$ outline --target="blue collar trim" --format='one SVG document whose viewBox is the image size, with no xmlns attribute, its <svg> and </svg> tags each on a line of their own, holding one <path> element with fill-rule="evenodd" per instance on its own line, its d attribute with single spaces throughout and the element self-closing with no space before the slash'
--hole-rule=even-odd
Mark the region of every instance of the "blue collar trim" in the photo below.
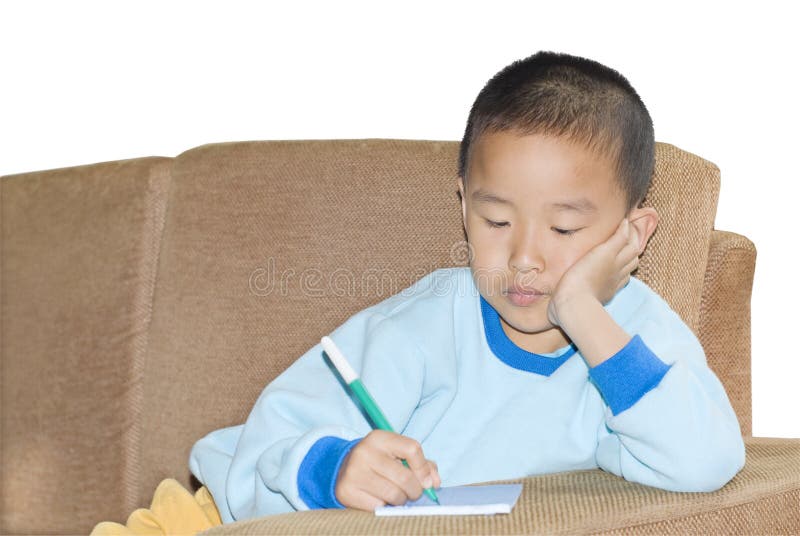
<svg viewBox="0 0 800 536">
<path fill-rule="evenodd" d="M 490 348 L 497 358 L 513 368 L 542 375 L 549 376 L 577 352 L 577 348 L 574 343 L 550 353 L 544 354 L 536 354 L 523 349 L 510 340 L 503 330 L 500 321 L 499 313 L 480 295 L 481 310 L 486 338 Z"/>
</svg>

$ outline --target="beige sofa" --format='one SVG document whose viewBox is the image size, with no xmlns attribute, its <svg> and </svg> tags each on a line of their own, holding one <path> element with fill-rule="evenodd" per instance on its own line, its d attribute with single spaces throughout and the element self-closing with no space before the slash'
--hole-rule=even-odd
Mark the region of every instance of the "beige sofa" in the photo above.
<svg viewBox="0 0 800 536">
<path fill-rule="evenodd" d="M 243 422 L 264 385 L 354 312 L 398 292 L 435 268 L 466 264 L 455 178 L 458 142 L 367 139 L 239 142 L 203 145 L 173 158 L 140 158 L 2 177 L 2 477 L 0 527 L 7 534 L 88 533 L 99 520 L 124 521 L 133 509 L 148 505 L 158 481 L 169 476 L 195 488 L 186 463 L 191 445 L 210 430 Z M 524 492 L 512 515 L 491 517 L 379 519 L 367 512 L 323 510 L 271 516 L 211 529 L 208 534 L 247 533 L 608 533 L 798 533 L 800 529 L 800 439 L 751 438 L 750 299 L 756 252 L 747 237 L 713 228 L 721 177 L 716 165 L 670 145 L 659 143 L 655 180 L 645 203 L 657 207 L 662 220 L 645 253 L 637 275 L 664 296 L 699 337 L 736 410 L 747 445 L 747 465 L 728 485 L 713 494 L 673 493 L 634 484 L 597 469 L 524 478 Z"/>
</svg>

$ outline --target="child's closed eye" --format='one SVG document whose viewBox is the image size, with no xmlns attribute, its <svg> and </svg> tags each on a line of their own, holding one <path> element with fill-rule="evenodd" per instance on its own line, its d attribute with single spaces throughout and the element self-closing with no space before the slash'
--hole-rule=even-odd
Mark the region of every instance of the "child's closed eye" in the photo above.
<svg viewBox="0 0 800 536">
<path fill-rule="evenodd" d="M 571 230 L 556 228 L 554 226 L 553 230 L 560 235 L 565 236 L 571 236 L 581 229 L 575 229 Z M 487 225 L 492 228 L 502 228 L 507 226 L 510 224 L 507 222 L 498 222 L 486 219 Z"/>
<path fill-rule="evenodd" d="M 556 228 L 552 229 L 559 234 L 566 236 L 569 236 L 574 234 L 575 233 L 581 229 L 568 230 Z"/>
</svg>

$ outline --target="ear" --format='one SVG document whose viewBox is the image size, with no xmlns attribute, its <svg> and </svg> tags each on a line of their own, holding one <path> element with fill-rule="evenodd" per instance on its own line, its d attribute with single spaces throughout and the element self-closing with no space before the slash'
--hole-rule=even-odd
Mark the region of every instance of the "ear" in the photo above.
<svg viewBox="0 0 800 536">
<path fill-rule="evenodd" d="M 633 208 L 628 216 L 629 223 L 636 229 L 639 244 L 639 255 L 643 252 L 649 240 L 656 228 L 659 221 L 659 216 L 656 210 L 652 207 Z"/>
<path fill-rule="evenodd" d="M 461 208 L 462 212 L 462 222 L 466 231 L 466 194 L 463 177 L 459 176 L 457 178 L 457 184 L 460 195 Z"/>
</svg>

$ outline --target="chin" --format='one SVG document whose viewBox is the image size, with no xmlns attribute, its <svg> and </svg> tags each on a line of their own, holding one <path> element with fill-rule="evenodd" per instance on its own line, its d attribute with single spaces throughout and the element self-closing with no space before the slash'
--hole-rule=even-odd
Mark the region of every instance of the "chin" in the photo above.
<svg viewBox="0 0 800 536">
<path fill-rule="evenodd" d="M 545 323 L 529 324 L 508 323 L 512 328 L 519 332 L 531 335 L 536 334 L 543 333 L 552 330 L 555 326 L 548 322 Z"/>
<path fill-rule="evenodd" d="M 542 311 L 536 310 L 520 311 L 511 305 L 511 309 L 507 307 L 496 309 L 501 317 L 507 325 L 520 332 L 531 334 L 547 331 L 556 327 L 547 319 L 546 312 L 546 308 Z"/>
</svg>

